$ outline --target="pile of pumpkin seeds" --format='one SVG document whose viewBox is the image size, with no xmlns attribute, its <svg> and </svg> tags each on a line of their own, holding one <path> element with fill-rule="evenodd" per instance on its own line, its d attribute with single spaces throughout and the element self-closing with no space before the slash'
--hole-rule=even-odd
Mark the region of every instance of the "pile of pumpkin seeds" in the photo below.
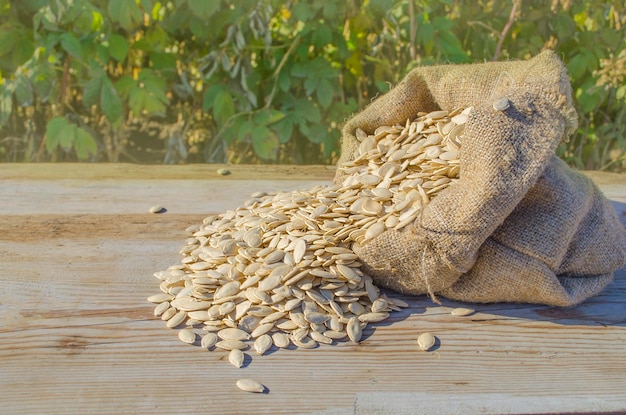
<svg viewBox="0 0 626 415">
<path fill-rule="evenodd" d="M 360 342 L 366 324 L 383 321 L 394 311 L 407 306 L 405 302 L 380 292 L 370 277 L 360 269 L 361 263 L 352 249 L 353 244 L 363 244 L 389 229 L 399 229 L 415 221 L 424 206 L 439 192 L 457 180 L 459 175 L 459 153 L 464 125 L 470 109 L 419 113 L 415 120 L 407 120 L 406 125 L 382 126 L 369 135 L 360 129 L 356 133 L 360 143 L 352 161 L 337 167 L 345 177 L 341 184 L 314 187 L 304 191 L 256 193 L 240 208 L 206 218 L 203 222 L 187 229 L 190 235 L 181 251 L 182 259 L 179 264 L 154 274 L 160 281 L 160 293 L 147 298 L 157 305 L 153 313 L 166 321 L 166 327 L 179 329 L 179 340 L 209 349 L 230 350 L 229 361 L 241 368 L 247 355 L 242 352 L 251 348 L 260 356 L 272 348 L 311 348 L 346 340 Z"/>
</svg>

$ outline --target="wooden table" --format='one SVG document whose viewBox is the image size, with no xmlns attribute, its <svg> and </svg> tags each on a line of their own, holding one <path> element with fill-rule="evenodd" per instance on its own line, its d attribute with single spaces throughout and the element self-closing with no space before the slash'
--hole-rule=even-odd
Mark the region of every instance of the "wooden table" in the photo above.
<svg viewBox="0 0 626 415">
<path fill-rule="evenodd" d="M 446 301 L 440 307 L 424 297 L 406 298 L 411 307 L 381 324 L 368 326 L 364 341 L 357 345 L 346 342 L 310 350 L 281 350 L 254 359 L 248 366 L 238 370 L 226 362 L 226 353 L 186 345 L 153 314 L 153 306 L 145 300 L 159 289 L 153 273 L 179 262 L 178 252 L 186 237 L 184 229 L 209 215 L 239 206 L 256 190 L 291 190 L 329 183 L 335 170 L 321 166 L 230 166 L 231 176 L 217 175 L 218 166 L 150 166 L 87 164 L 1 164 L 0 171 L 0 255 L 2 259 L 0 301 L 0 414 L 395 414 L 449 414 L 589 412 L 620 413 L 626 410 L 626 271 L 618 271 L 616 279 L 602 294 L 572 309 L 510 304 L 478 305 L 476 314 L 466 318 L 451 317 L 449 309 L 463 304 Z M 622 219 L 626 219 L 626 176 L 589 173 L 613 201 Z M 267 385 L 268 393 L 252 394 L 239 391 L 234 384 L 241 377 L 255 378 Z M 424 330 L 436 334 L 441 341 L 432 352 L 417 351 L 416 336 Z M 167 208 L 166 214 L 150 214 L 147 209 L 158 204 Z"/>
</svg>

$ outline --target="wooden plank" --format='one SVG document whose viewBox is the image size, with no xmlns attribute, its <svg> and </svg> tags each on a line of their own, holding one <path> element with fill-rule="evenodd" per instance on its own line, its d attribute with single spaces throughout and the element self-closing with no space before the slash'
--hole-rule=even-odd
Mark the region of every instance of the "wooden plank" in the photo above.
<svg viewBox="0 0 626 415">
<path fill-rule="evenodd" d="M 412 306 L 380 324 L 369 326 L 362 344 L 341 343 L 312 350 L 280 350 L 254 359 L 240 370 L 228 365 L 225 353 L 204 351 L 184 344 L 152 314 L 152 306 L 144 299 L 157 291 L 157 281 L 150 274 L 177 262 L 187 226 L 200 222 L 206 214 L 236 207 L 262 185 L 271 190 L 306 188 L 315 183 L 329 183 L 333 172 L 309 166 L 305 175 L 272 172 L 273 167 L 260 167 L 254 178 L 229 180 L 230 186 L 210 187 L 224 181 L 222 177 L 198 180 L 195 172 L 181 174 L 175 166 L 152 170 L 149 175 L 137 167 L 113 166 L 83 177 L 61 165 L 0 165 L 0 255 L 2 259 L 0 306 L 0 408 L 6 414 L 140 414 L 165 413 L 188 414 L 402 414 L 603 412 L 616 413 L 626 410 L 626 348 L 626 271 L 620 270 L 615 281 L 602 294 L 574 308 L 565 309 L 531 305 L 508 304 L 476 305 L 477 313 L 464 319 L 449 315 L 450 308 L 464 304 L 447 301 L 440 307 L 424 297 L 401 297 Z M 624 221 L 626 217 L 626 177 L 609 175 L 598 180 L 602 188 L 612 186 L 614 205 Z M 235 381 L 242 377 L 253 377 L 268 386 L 268 394 L 246 394 L 236 389 Z M 433 352 L 418 352 L 414 341 L 421 331 L 431 331 L 440 339 Z M 161 202 L 169 212 L 157 215 L 147 213 L 147 207 Z M 16 166 L 28 173 L 27 177 L 12 176 Z"/>
</svg>

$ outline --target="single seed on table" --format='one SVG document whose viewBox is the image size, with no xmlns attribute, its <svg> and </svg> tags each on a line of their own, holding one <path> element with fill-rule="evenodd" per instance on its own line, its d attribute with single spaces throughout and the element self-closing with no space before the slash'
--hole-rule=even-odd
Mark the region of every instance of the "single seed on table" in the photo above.
<svg viewBox="0 0 626 415">
<path fill-rule="evenodd" d="M 474 309 L 468 308 L 456 308 L 452 310 L 451 313 L 454 316 L 467 316 L 472 314 L 476 311 Z"/>
<path fill-rule="evenodd" d="M 240 389 L 244 391 L 256 393 L 263 393 L 265 390 L 265 386 L 258 382 L 254 380 L 250 379 L 240 379 L 236 382 L 236 386 Z"/>
<path fill-rule="evenodd" d="M 149 212 L 155 214 L 162 213 L 166 210 L 161 206 L 157 205 L 150 207 Z"/>
<path fill-rule="evenodd" d="M 180 340 L 188 344 L 194 344 L 196 339 L 196 334 L 192 329 L 186 328 L 179 331 L 178 336 Z"/>
<path fill-rule="evenodd" d="M 273 340 L 271 336 L 267 334 L 264 334 L 260 336 L 254 341 L 253 346 L 258 355 L 262 355 L 270 349 L 273 344 Z"/>
<path fill-rule="evenodd" d="M 420 349 L 424 351 L 428 351 L 431 347 L 433 347 L 436 341 L 436 340 L 435 336 L 431 333 L 427 332 L 424 332 L 418 336 L 417 342 Z"/>
<path fill-rule="evenodd" d="M 221 168 L 217 170 L 217 173 L 224 176 L 232 174 L 231 173 L 231 171 L 229 169 L 223 168 Z"/>
<path fill-rule="evenodd" d="M 228 358 L 230 363 L 234 366 L 238 368 L 242 368 L 245 359 L 245 355 L 241 350 L 237 349 L 234 349 L 229 352 Z"/>
</svg>

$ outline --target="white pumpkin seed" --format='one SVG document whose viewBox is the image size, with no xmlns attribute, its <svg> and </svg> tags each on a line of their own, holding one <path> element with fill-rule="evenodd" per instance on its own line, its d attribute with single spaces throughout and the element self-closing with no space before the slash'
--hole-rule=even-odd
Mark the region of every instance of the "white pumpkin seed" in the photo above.
<svg viewBox="0 0 626 415">
<path fill-rule="evenodd" d="M 456 308 L 452 310 L 451 313 L 454 316 L 467 316 L 472 314 L 476 311 L 474 309 L 468 308 Z"/>
<path fill-rule="evenodd" d="M 224 340 L 247 340 L 251 337 L 246 331 L 236 328 L 227 328 L 220 330 L 217 334 L 218 337 Z"/>
<path fill-rule="evenodd" d="M 192 329 L 186 328 L 179 331 L 178 336 L 180 340 L 188 344 L 194 344 L 196 339 L 196 334 Z"/>
<path fill-rule="evenodd" d="M 231 350 L 238 349 L 243 350 L 248 348 L 248 343 L 247 345 L 244 341 L 228 339 L 230 340 L 223 340 L 216 342 L 215 347 L 226 350 Z"/>
<path fill-rule="evenodd" d="M 245 354 L 239 349 L 234 349 L 229 352 L 228 358 L 230 363 L 234 366 L 240 369 L 243 365 L 245 360 Z"/>
<path fill-rule="evenodd" d="M 263 393 L 266 389 L 264 385 L 254 380 L 250 379 L 240 379 L 236 382 L 236 386 L 240 389 L 247 392 L 258 393 Z"/>
<path fill-rule="evenodd" d="M 259 336 L 254 342 L 253 346 L 256 351 L 258 355 L 262 355 L 270 349 L 273 344 L 273 341 L 271 336 L 267 334 L 262 334 L 264 335 Z"/>
<path fill-rule="evenodd" d="M 436 340 L 435 336 L 432 333 L 426 332 L 419 334 L 417 341 L 419 348 L 424 351 L 427 351 L 434 346 Z"/>
<path fill-rule="evenodd" d="M 361 340 L 362 334 L 362 329 L 357 318 L 355 316 L 348 320 L 346 329 L 346 333 L 352 342 L 357 343 Z"/>
<path fill-rule="evenodd" d="M 201 342 L 201 347 L 205 349 L 209 349 L 214 346 L 217 342 L 218 341 L 218 337 L 215 333 L 211 332 L 209 332 L 202 337 Z"/>
</svg>

